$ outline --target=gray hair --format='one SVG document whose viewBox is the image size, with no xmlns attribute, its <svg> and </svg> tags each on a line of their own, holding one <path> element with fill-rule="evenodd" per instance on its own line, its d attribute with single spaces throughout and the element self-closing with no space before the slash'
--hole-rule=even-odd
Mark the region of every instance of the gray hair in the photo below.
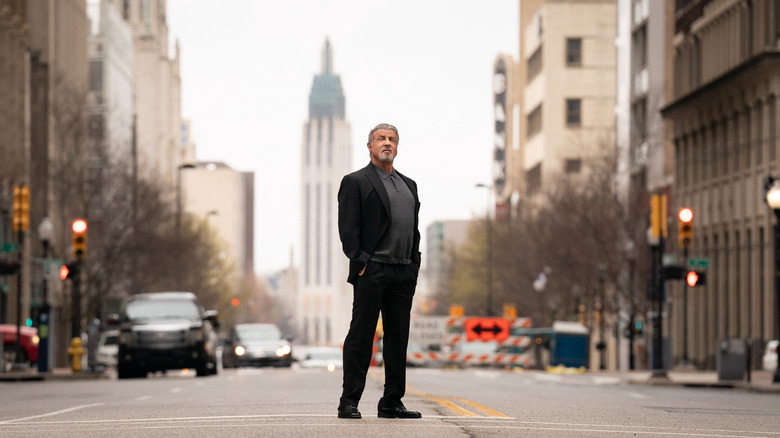
<svg viewBox="0 0 780 438">
<path fill-rule="evenodd" d="M 368 143 L 373 145 L 373 134 L 378 130 L 386 129 L 387 130 L 391 130 L 395 132 L 396 138 L 396 142 L 399 142 L 399 138 L 398 131 L 396 127 L 390 124 L 384 123 L 380 123 L 373 128 L 369 133 L 368 138 Z"/>
</svg>

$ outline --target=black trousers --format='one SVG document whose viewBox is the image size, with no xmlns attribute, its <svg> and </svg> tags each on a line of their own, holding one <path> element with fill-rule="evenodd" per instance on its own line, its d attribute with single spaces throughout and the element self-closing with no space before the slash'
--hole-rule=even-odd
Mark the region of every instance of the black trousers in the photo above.
<svg viewBox="0 0 780 438">
<path fill-rule="evenodd" d="M 364 273 L 358 279 L 354 285 L 352 315 L 349 331 L 344 342 L 343 351 L 343 390 L 339 405 L 358 404 L 365 387 L 367 374 L 372 356 L 373 340 L 380 312 L 382 316 L 384 334 L 383 341 L 383 353 L 385 373 L 385 381 L 383 397 L 379 402 L 379 406 L 392 407 L 400 405 L 405 392 L 406 380 L 406 359 L 412 302 L 416 287 L 418 271 L 416 265 L 387 264 L 369 261 Z"/>
</svg>

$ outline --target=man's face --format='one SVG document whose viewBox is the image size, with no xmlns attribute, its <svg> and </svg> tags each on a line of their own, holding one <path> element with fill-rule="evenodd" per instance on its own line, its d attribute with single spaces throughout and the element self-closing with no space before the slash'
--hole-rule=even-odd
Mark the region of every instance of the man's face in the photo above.
<svg viewBox="0 0 780 438">
<path fill-rule="evenodd" d="M 385 129 L 381 129 L 373 132 L 373 141 L 368 146 L 372 158 L 382 162 L 392 163 L 397 153 L 398 138 L 393 130 Z"/>
</svg>

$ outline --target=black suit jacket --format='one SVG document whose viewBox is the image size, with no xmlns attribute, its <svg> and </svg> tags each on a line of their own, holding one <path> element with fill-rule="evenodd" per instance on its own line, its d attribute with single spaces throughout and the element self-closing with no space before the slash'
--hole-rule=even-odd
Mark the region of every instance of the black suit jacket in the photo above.
<svg viewBox="0 0 780 438">
<path fill-rule="evenodd" d="M 390 205 L 387 192 L 373 164 L 369 162 L 367 166 L 343 177 L 338 194 L 338 227 L 344 253 L 350 260 L 347 282 L 354 284 L 360 272 L 373 254 L 378 244 L 390 227 Z M 419 210 L 420 206 L 416 183 L 398 172 L 399 176 L 406 182 L 415 200 L 414 231 L 411 261 L 419 268 L 421 263 L 419 221 Z"/>
</svg>

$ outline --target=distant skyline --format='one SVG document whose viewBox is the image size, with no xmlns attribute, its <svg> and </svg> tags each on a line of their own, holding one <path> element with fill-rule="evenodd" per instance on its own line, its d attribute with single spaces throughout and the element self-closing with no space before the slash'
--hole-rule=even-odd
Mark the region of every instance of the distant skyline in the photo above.
<svg viewBox="0 0 780 438">
<path fill-rule="evenodd" d="M 181 49 L 182 116 L 190 121 L 199 161 L 222 161 L 238 171 L 255 171 L 255 269 L 261 275 L 288 268 L 293 247 L 295 264 L 299 261 L 300 221 L 300 153 L 304 124 L 308 119 L 308 99 L 314 76 L 321 71 L 321 51 L 327 37 L 334 53 L 333 72 L 340 76 L 346 99 L 346 119 L 351 123 L 355 170 L 369 162 L 366 147 L 368 131 L 379 122 L 390 122 L 399 128 L 399 153 L 394 167 L 417 181 L 421 199 L 421 232 L 435 220 L 466 219 L 483 216 L 489 206 L 486 191 L 475 187 L 476 183 L 490 183 L 493 137 L 492 68 L 497 55 L 505 53 L 517 58 L 519 38 L 519 0 L 472 1 L 468 0 L 387 0 L 367 1 L 345 0 L 296 0 L 277 2 L 262 0 L 169 0 L 167 16 L 172 46 L 178 38 Z"/>
</svg>

